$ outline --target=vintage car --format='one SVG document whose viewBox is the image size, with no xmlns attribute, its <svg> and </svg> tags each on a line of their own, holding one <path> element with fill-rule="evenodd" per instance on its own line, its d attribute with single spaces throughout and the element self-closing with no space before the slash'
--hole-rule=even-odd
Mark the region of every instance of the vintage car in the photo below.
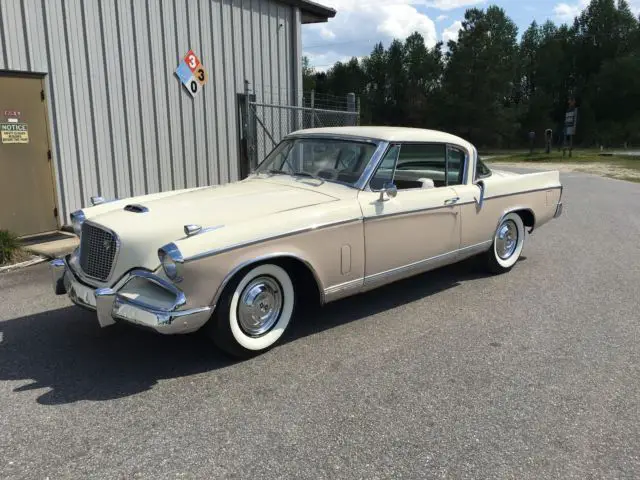
<svg viewBox="0 0 640 480">
<path fill-rule="evenodd" d="M 558 171 L 519 174 L 490 170 L 478 157 L 477 149 L 465 140 L 447 133 L 419 129 L 376 127 L 341 127 L 301 130 L 287 135 L 246 179 L 225 185 L 187 189 L 112 201 L 92 198 L 94 205 L 72 214 L 73 228 L 80 237 L 80 247 L 70 255 L 52 262 L 53 286 L 57 294 L 67 293 L 75 304 L 95 311 L 102 328 L 121 320 L 167 334 L 189 333 L 203 328 L 218 347 L 235 356 L 246 357 L 267 350 L 281 340 L 301 304 L 311 301 L 327 303 L 475 255 L 483 256 L 487 267 L 494 273 L 510 271 L 522 252 L 525 236 L 562 213 L 562 189 Z"/>
</svg>

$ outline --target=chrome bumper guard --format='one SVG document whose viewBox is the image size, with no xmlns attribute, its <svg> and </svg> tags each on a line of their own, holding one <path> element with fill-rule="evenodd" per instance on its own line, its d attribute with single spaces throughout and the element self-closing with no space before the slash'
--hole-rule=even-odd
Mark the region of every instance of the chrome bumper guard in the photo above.
<svg viewBox="0 0 640 480">
<path fill-rule="evenodd" d="M 166 334 L 188 333 L 197 330 L 205 324 L 213 312 L 210 306 L 180 310 L 186 303 L 186 298 L 183 292 L 166 280 L 145 270 L 133 270 L 113 288 L 95 288 L 87 285 L 80 280 L 69 265 L 69 255 L 63 259 L 55 259 L 50 264 L 54 292 L 58 295 L 66 294 L 77 305 L 90 310 L 96 311 L 99 324 L 103 327 L 111 325 L 120 320 L 152 329 L 158 332 Z M 172 302 L 155 304 L 146 300 L 141 300 L 133 295 L 126 295 L 125 288 L 130 282 L 142 280 L 158 288 L 176 298 Z"/>
</svg>

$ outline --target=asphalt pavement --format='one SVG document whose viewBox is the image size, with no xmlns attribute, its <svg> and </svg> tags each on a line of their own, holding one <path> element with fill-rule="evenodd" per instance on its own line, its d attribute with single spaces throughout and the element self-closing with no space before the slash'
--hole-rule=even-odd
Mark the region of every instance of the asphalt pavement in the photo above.
<svg viewBox="0 0 640 480">
<path fill-rule="evenodd" d="M 93 314 L 72 306 L 67 298 L 53 295 L 46 264 L 0 275 L 0 478 L 168 478 L 261 479 L 265 478 L 354 479 L 400 478 L 595 479 L 640 479 L 640 185 L 576 173 L 563 174 L 565 214 L 527 238 L 522 259 L 508 275 L 486 276 L 472 260 L 316 309 L 297 322 L 288 342 L 261 356 L 245 362 L 232 362 L 216 352 L 202 336 L 167 337 L 119 326 L 100 330 Z"/>
</svg>

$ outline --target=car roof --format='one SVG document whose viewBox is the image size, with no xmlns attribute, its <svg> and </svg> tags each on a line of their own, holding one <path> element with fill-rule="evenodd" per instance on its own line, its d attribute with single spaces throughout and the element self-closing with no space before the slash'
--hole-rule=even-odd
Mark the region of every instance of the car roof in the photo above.
<svg viewBox="0 0 640 480">
<path fill-rule="evenodd" d="M 293 132 L 287 136 L 321 135 L 336 136 L 350 136 L 362 138 L 368 138 L 390 142 L 427 142 L 450 143 L 465 147 L 470 151 L 474 149 L 473 145 L 459 137 L 445 132 L 434 130 L 404 127 L 368 126 L 354 126 L 350 127 L 332 127 L 304 129 Z"/>
</svg>

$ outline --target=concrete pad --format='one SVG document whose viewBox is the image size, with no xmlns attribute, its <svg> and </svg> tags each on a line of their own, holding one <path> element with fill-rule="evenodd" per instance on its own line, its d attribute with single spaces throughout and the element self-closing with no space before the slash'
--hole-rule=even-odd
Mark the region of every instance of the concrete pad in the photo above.
<svg viewBox="0 0 640 480">
<path fill-rule="evenodd" d="M 25 250 L 44 256 L 51 258 L 58 258 L 70 253 L 79 245 L 79 238 L 74 235 L 65 234 L 60 238 L 55 240 L 32 244 L 24 246 Z"/>
</svg>

